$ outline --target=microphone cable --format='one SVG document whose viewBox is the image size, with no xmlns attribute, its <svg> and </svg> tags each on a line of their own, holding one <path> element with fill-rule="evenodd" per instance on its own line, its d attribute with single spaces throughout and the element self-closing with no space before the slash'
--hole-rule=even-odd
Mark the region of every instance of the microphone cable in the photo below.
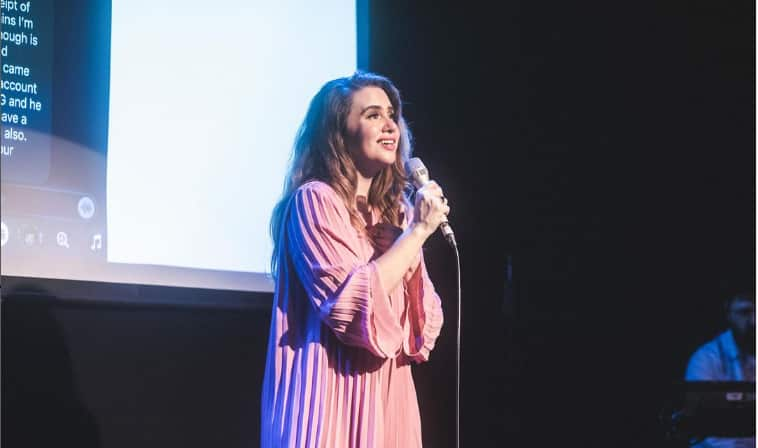
<svg viewBox="0 0 758 448">
<path fill-rule="evenodd" d="M 462 313 L 461 288 L 461 278 L 460 259 L 457 244 L 453 244 L 452 246 L 455 252 L 457 280 L 457 300 L 456 353 L 456 448 L 460 448 L 460 387 L 461 379 L 460 370 L 461 365 L 460 361 L 461 353 L 461 317 Z"/>
</svg>

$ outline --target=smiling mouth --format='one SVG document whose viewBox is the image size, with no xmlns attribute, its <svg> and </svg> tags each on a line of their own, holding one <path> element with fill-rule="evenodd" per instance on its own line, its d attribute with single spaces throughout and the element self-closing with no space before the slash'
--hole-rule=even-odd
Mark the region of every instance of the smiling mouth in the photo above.
<svg viewBox="0 0 758 448">
<path fill-rule="evenodd" d="M 395 145 L 396 141 L 393 139 L 383 139 L 378 141 L 382 147 L 383 146 L 386 149 L 393 150 L 395 149 Z"/>
</svg>

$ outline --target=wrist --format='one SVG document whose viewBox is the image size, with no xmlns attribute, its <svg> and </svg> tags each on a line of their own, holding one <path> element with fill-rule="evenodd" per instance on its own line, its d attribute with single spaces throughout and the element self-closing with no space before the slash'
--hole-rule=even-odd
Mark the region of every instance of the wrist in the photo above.
<svg viewBox="0 0 758 448">
<path fill-rule="evenodd" d="M 409 227 L 410 234 L 418 238 L 425 240 L 432 234 L 434 229 L 430 229 L 428 225 L 418 222 L 413 222 Z"/>
</svg>

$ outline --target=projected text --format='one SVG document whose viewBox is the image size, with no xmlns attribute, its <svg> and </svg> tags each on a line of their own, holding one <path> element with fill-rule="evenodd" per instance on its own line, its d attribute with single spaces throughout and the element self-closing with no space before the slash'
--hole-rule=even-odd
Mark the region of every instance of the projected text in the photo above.
<svg viewBox="0 0 758 448">
<path fill-rule="evenodd" d="M 52 0 L 0 0 L 2 22 L 0 46 L 0 64 L 2 72 L 0 79 L 0 122 L 2 129 L 0 136 L 0 152 L 2 159 L 2 177 L 9 181 L 20 181 L 26 183 L 44 183 L 48 176 L 50 167 L 51 94 L 52 84 L 52 43 L 49 38 L 52 31 Z"/>
</svg>

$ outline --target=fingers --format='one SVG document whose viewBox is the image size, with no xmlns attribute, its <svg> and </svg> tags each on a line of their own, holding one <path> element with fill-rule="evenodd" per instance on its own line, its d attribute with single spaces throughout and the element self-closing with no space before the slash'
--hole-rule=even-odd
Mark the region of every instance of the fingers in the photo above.
<svg viewBox="0 0 758 448">
<path fill-rule="evenodd" d="M 428 201 L 432 209 L 439 211 L 446 215 L 450 212 L 450 208 L 448 205 L 448 200 L 444 195 L 442 188 L 434 181 L 430 181 L 417 191 L 417 195 L 421 196 L 423 201 Z"/>
<path fill-rule="evenodd" d="M 433 197 L 434 207 L 437 210 L 441 211 L 445 216 L 450 212 L 450 208 L 448 204 L 448 200 L 442 192 L 441 187 L 439 190 L 439 195 Z"/>
<path fill-rule="evenodd" d="M 440 200 L 442 204 L 447 205 L 447 200 L 444 195 L 442 188 L 433 180 L 425 184 L 422 188 L 418 190 L 417 194 L 420 194 L 425 197 L 436 198 Z"/>
<path fill-rule="evenodd" d="M 442 189 L 436 182 L 430 181 L 422 187 L 417 190 L 415 201 L 414 221 L 423 224 L 425 228 L 432 232 L 443 222 L 447 222 L 447 216 L 450 212 L 450 207 Z"/>
</svg>

